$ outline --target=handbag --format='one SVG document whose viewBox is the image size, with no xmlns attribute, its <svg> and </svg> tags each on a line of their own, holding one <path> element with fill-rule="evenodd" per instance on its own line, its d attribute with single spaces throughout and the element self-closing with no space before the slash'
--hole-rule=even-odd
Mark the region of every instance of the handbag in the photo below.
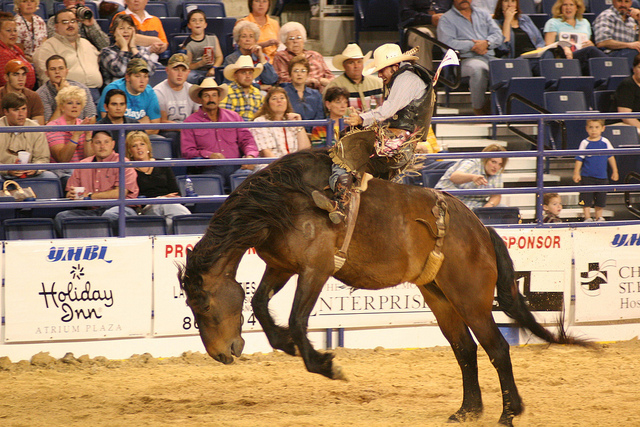
<svg viewBox="0 0 640 427">
<path fill-rule="evenodd" d="M 36 197 L 35 193 L 30 187 L 22 188 L 16 181 L 8 180 L 4 182 L 2 193 L 5 196 L 13 197 L 17 201 L 23 201 L 28 198 L 35 199 Z M 8 189 L 12 185 L 15 187 L 12 189 Z"/>
</svg>

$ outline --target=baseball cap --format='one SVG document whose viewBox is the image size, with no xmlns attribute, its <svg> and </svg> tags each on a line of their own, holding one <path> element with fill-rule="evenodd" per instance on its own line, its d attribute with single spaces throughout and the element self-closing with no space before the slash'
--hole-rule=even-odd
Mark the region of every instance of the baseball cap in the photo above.
<svg viewBox="0 0 640 427">
<path fill-rule="evenodd" d="M 126 71 L 126 74 L 134 74 L 145 71 L 145 72 L 149 73 L 150 71 L 149 67 L 147 63 L 144 59 L 140 58 L 134 58 L 129 61 Z"/>
<path fill-rule="evenodd" d="M 167 64 L 167 68 L 174 68 L 181 65 L 185 67 L 188 71 L 189 70 L 189 66 L 187 62 L 187 57 L 185 54 L 181 53 L 176 53 L 171 56 Z"/>
<path fill-rule="evenodd" d="M 8 61 L 5 66 L 5 73 L 14 73 L 24 68 L 28 73 L 28 67 L 25 62 L 24 62 L 20 60 L 15 59 Z"/>
</svg>

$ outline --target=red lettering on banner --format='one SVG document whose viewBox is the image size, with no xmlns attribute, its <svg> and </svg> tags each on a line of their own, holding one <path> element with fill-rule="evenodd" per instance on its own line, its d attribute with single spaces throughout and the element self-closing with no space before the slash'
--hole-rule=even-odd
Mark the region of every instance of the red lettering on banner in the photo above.
<svg viewBox="0 0 640 427">
<path fill-rule="evenodd" d="M 175 245 L 165 245 L 165 258 L 171 258 L 169 257 L 178 258 L 182 258 L 186 256 L 186 250 L 193 250 L 193 245 L 188 243 L 185 247 L 181 244 L 177 244 Z"/>
<path fill-rule="evenodd" d="M 519 249 L 540 249 L 561 248 L 561 236 L 509 236 L 507 237 L 503 237 L 503 240 L 508 249 L 514 248 Z"/>
</svg>

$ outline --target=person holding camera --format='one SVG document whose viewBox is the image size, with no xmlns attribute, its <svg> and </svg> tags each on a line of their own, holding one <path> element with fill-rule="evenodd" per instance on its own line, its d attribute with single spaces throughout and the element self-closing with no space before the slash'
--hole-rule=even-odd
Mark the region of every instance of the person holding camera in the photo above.
<svg viewBox="0 0 640 427">
<path fill-rule="evenodd" d="M 94 45 L 98 51 L 110 45 L 109 39 L 108 35 L 103 32 L 92 13 L 91 9 L 85 6 L 85 0 L 63 0 L 64 8 L 74 12 L 78 21 L 79 33 L 81 37 L 86 39 Z M 52 16 L 47 22 L 47 37 L 50 38 L 54 36 L 55 32 L 55 16 Z"/>
</svg>

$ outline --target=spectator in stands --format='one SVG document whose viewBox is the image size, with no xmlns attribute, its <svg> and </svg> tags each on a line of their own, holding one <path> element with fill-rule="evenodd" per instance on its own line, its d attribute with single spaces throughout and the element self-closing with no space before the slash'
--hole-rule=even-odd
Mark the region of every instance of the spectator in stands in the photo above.
<svg viewBox="0 0 640 427">
<path fill-rule="evenodd" d="M 615 99 L 618 112 L 626 113 L 635 112 L 640 112 L 640 53 L 634 57 L 632 65 L 632 74 L 621 81 L 615 93 Z M 639 134 L 640 134 L 640 120 L 636 118 L 626 118 L 621 120 L 625 124 L 636 127 Z"/>
<path fill-rule="evenodd" d="M 111 24 L 110 31 L 115 43 L 101 50 L 99 57 L 100 69 L 102 73 L 104 84 L 106 85 L 117 79 L 124 77 L 130 59 L 135 58 L 140 58 L 146 61 L 149 67 L 151 76 L 155 69 L 155 64 L 151 57 L 149 48 L 136 45 L 137 38 L 135 26 L 130 15 L 123 14 L 115 16 Z"/>
<path fill-rule="evenodd" d="M 340 86 L 331 86 L 326 89 L 324 96 L 325 116 L 334 121 L 334 132 L 332 136 L 332 146 L 339 139 L 340 129 L 340 120 L 343 119 L 349 106 L 349 98 L 350 94 L 348 90 Z M 314 126 L 311 133 L 311 142 L 314 147 L 325 147 L 327 142 L 327 125 Z"/>
<path fill-rule="evenodd" d="M 64 8 L 72 12 L 78 21 L 79 32 L 79 36 L 87 40 L 99 51 L 109 45 L 109 37 L 101 29 L 94 16 L 88 19 L 83 19 L 77 15 L 77 8 L 85 6 L 85 0 L 63 0 Z M 50 38 L 54 36 L 56 32 L 56 20 L 55 16 L 50 18 L 47 23 L 47 37 Z"/>
<path fill-rule="evenodd" d="M 225 79 L 233 81 L 229 86 L 227 97 L 220 104 L 220 108 L 231 110 L 237 112 L 244 120 L 249 121 L 253 120 L 256 113 L 263 103 L 263 97 L 261 91 L 253 85 L 253 81 L 261 74 L 263 68 L 262 64 L 254 65 L 252 58 L 248 55 L 244 55 L 239 57 L 236 63 L 228 65 L 224 69 L 224 73 Z"/>
<path fill-rule="evenodd" d="M 22 151 L 30 153 L 30 158 L 28 162 L 34 164 L 49 163 L 50 157 L 49 147 L 43 132 L 8 132 L 0 134 L 0 164 L 12 164 L 19 163 L 18 153 Z M 27 99 L 22 93 L 12 92 L 5 95 L 0 103 L 3 115 L 0 119 L 0 126 L 4 127 L 13 126 L 40 126 L 36 121 L 27 118 Z M 2 178 L 7 179 L 26 178 L 36 176 L 50 178 L 58 178 L 53 172 L 40 170 L 28 170 L 12 171 L 0 171 Z"/>
<path fill-rule="evenodd" d="M 187 61 L 190 65 L 191 72 L 188 81 L 191 83 L 200 84 L 205 77 L 215 77 L 215 67 L 220 66 L 223 61 L 223 53 L 217 36 L 212 34 L 210 35 L 204 34 L 207 27 L 206 15 L 201 9 L 196 9 L 189 12 L 187 19 L 187 26 L 192 32 L 183 45 L 187 52 Z"/>
<path fill-rule="evenodd" d="M 472 107 L 475 115 L 487 114 L 489 110 L 489 104 L 485 95 L 488 85 L 489 60 L 495 58 L 494 49 L 501 45 L 503 41 L 502 32 L 489 13 L 480 8 L 472 7 L 472 0 L 453 0 L 453 7 L 440 18 L 437 30 L 439 40 L 460 52 L 461 62 L 461 73 L 463 77 L 470 77 L 470 87 Z"/>
<path fill-rule="evenodd" d="M 640 50 L 640 43 L 638 29 L 638 22 L 640 22 L 640 10 L 631 7 L 632 0 L 612 0 L 612 6 L 599 14 L 596 18 L 593 25 L 596 46 L 604 51 L 611 56 L 616 56 L 627 57 L 630 64 Z"/>
<path fill-rule="evenodd" d="M 7 12 L 0 12 L 0 70 L 4 70 L 7 62 L 16 59 L 21 61 L 26 64 L 28 69 L 27 76 L 26 87 L 30 89 L 34 88 L 36 82 L 35 71 L 29 60 L 25 56 L 21 48 L 16 44 L 17 40 L 17 30 L 13 15 Z M 0 76 L 0 86 L 6 85 L 6 79 L 3 72 Z"/>
<path fill-rule="evenodd" d="M 234 42 L 237 46 L 237 50 L 225 57 L 222 65 L 225 66 L 235 63 L 241 55 L 248 55 L 252 58 L 254 65 L 261 64 L 263 68 L 262 72 L 254 82 L 257 83 L 261 90 L 267 90 L 278 81 L 278 77 L 272 64 L 269 63 L 261 45 L 257 43 L 260 37 L 260 30 L 256 23 L 247 21 L 243 21 L 236 24 L 233 30 L 233 36 Z M 230 81 L 225 80 L 225 83 L 230 83 Z"/>
<path fill-rule="evenodd" d="M 179 189 L 174 175 L 170 167 L 160 167 L 148 166 L 146 167 L 136 167 L 137 177 L 137 182 L 139 189 L 139 196 L 143 196 L 146 198 L 171 198 L 180 196 Z M 126 139 L 127 157 L 134 161 L 153 161 L 152 145 L 148 136 L 145 132 L 139 131 L 135 131 L 128 134 Z M 172 234 L 172 218 L 177 215 L 187 215 L 191 213 L 186 207 L 178 203 L 170 204 L 151 204 L 143 206 L 141 211 L 142 215 L 157 215 L 162 216 L 166 219 L 168 233 Z"/>
<path fill-rule="evenodd" d="M 558 223 L 562 222 L 559 216 L 562 210 L 562 199 L 558 193 L 545 193 L 543 196 L 543 208 L 544 214 L 543 223 Z"/>
<path fill-rule="evenodd" d="M 65 58 L 69 70 L 68 77 L 87 86 L 90 90 L 93 102 L 98 99 L 103 82 L 98 63 L 98 50 L 87 40 L 81 37 L 78 32 L 78 22 L 74 11 L 64 9 L 55 14 L 55 35 L 47 40 L 35 51 L 34 57 L 35 65 L 41 85 L 48 81 L 46 70 L 46 60 L 53 55 L 59 55 Z"/>
<path fill-rule="evenodd" d="M 295 57 L 302 54 L 307 60 L 309 64 L 307 80 L 306 85 L 323 93 L 325 88 L 334 77 L 330 70 L 326 64 L 322 55 L 315 51 L 307 50 L 304 48 L 307 38 L 306 30 L 303 25 L 297 22 L 287 22 L 280 30 L 280 38 L 287 48 L 281 51 L 276 52 L 273 62 L 274 67 L 279 77 L 279 83 L 287 83 L 292 81 L 292 77 L 289 72 L 289 62 Z"/>
<path fill-rule="evenodd" d="M 284 83 L 281 85 L 285 90 L 289 98 L 292 107 L 295 112 L 301 115 L 302 120 L 315 120 L 324 118 L 324 112 L 322 104 L 322 94 L 317 90 L 307 86 L 308 77 L 310 65 L 304 55 L 300 55 L 291 59 L 288 64 L 289 70 L 288 74 L 292 75 L 292 79 L 290 83 Z M 311 131 L 311 127 L 307 130 Z"/>
<path fill-rule="evenodd" d="M 47 27 L 43 19 L 35 13 L 39 6 L 39 0 L 14 0 L 16 16 L 15 17 L 17 33 L 18 34 L 16 44 L 23 50 L 25 58 L 30 62 L 33 62 L 33 53 L 47 38 Z"/>
<path fill-rule="evenodd" d="M 608 175 L 608 165 L 611 169 L 611 180 L 617 181 L 619 177 L 616 161 L 614 155 L 577 155 L 573 175 L 574 182 L 584 185 L 605 185 L 609 184 Z M 586 119 L 586 130 L 589 136 L 580 143 L 579 150 L 602 149 L 614 149 L 608 138 L 601 137 L 605 127 L 605 121 L 602 119 Z M 580 192 L 580 203 L 583 207 L 584 217 L 584 222 L 591 222 L 595 219 L 591 218 L 591 207 L 594 207 L 596 221 L 606 221 L 602 215 L 604 207 L 606 207 L 606 191 L 600 192 Z"/>
<path fill-rule="evenodd" d="M 360 48 L 357 44 L 349 44 L 342 53 L 333 57 L 332 64 L 339 70 L 345 71 L 344 73 L 334 79 L 327 85 L 327 89 L 334 87 L 342 87 L 347 89 L 350 94 L 349 99 L 350 106 L 360 112 L 364 112 L 376 107 L 382 103 L 382 91 L 383 85 L 382 81 L 379 77 L 371 75 L 363 76 L 364 63 L 370 59 L 371 51 L 365 56 Z"/>
<path fill-rule="evenodd" d="M 67 80 L 68 70 L 65 59 L 58 55 L 53 55 L 46 60 L 46 73 L 49 80 L 42 86 L 40 86 L 36 92 L 42 101 L 44 108 L 44 122 L 47 123 L 60 117 L 61 113 L 60 109 L 57 104 L 55 98 L 58 92 L 63 88 L 69 86 L 75 86 L 85 90 L 88 100 L 92 99 L 90 91 L 84 84 L 71 80 Z M 83 119 L 87 117 L 95 117 L 97 113 L 95 104 L 92 102 L 86 102 L 84 109 L 79 117 Z"/>
<path fill-rule="evenodd" d="M 105 114 L 96 124 L 118 124 L 139 123 L 139 121 L 125 116 L 127 109 L 127 99 L 126 94 L 123 90 L 114 88 L 107 91 L 105 91 L 104 106 Z M 118 145 L 120 134 L 120 129 L 108 131 L 116 143 L 114 150 L 118 153 Z M 128 131 L 127 134 L 132 131 Z"/>
<path fill-rule="evenodd" d="M 414 28 L 431 37 L 436 38 L 436 29 L 440 18 L 444 12 L 436 12 L 434 9 L 436 3 L 429 0 L 400 0 L 400 26 L 405 29 Z M 420 47 L 416 55 L 420 58 L 417 62 L 425 68 L 431 70 L 432 68 L 432 54 L 433 44 L 428 41 L 424 38 L 412 32 L 407 37 L 407 44 L 411 47 Z M 449 9 L 451 5 L 449 0 L 448 4 L 445 11 Z"/>
<path fill-rule="evenodd" d="M 124 78 L 116 80 L 105 87 L 102 95 L 98 104 L 98 111 L 103 118 L 106 114 L 104 107 L 106 94 L 110 89 L 119 89 L 125 92 L 127 100 L 127 108 L 125 116 L 137 120 L 141 123 L 160 123 L 161 117 L 158 99 L 152 87 L 148 84 L 149 80 L 149 67 L 146 61 L 141 58 L 134 58 L 129 61 Z M 159 130 L 148 130 L 147 133 L 152 134 L 157 134 Z"/>
<path fill-rule="evenodd" d="M 76 191 L 76 187 L 84 187 L 83 199 L 88 200 L 117 199 L 119 195 L 119 168 L 101 168 L 99 169 L 75 169 L 65 187 L 67 192 L 66 197 L 72 200 L 76 200 L 80 197 Z M 61 235 L 62 221 L 68 218 L 86 216 L 102 216 L 108 218 L 114 231 L 117 230 L 117 224 L 119 212 L 119 206 L 107 207 L 102 206 L 80 209 L 75 209 L 63 211 L 57 214 L 54 221 L 57 229 Z M 109 133 L 105 131 L 96 131 L 91 141 L 92 150 L 95 154 L 81 160 L 81 162 L 109 162 L 118 161 L 118 154 L 114 152 L 114 142 Z M 137 198 L 139 191 L 134 168 L 125 168 L 125 191 L 127 200 Z M 138 215 L 131 206 L 125 206 L 124 211 L 126 216 Z"/>
<path fill-rule="evenodd" d="M 199 106 L 189 96 L 189 90 L 192 85 L 186 81 L 189 74 L 189 68 L 186 55 L 182 53 L 175 53 L 169 60 L 166 69 L 167 79 L 155 86 L 154 90 L 157 96 L 159 103 L 161 118 L 161 123 L 182 123 L 190 115 L 198 110 Z M 176 158 L 180 158 L 180 132 L 176 130 L 163 130 L 159 134 L 172 140 L 172 155 Z"/>
<path fill-rule="evenodd" d="M 85 142 L 92 137 L 90 132 L 70 130 L 66 131 L 47 132 L 46 136 L 49 146 L 51 154 L 51 161 L 59 163 L 74 162 L 79 162 L 84 158 L 94 154 L 91 145 Z M 56 103 L 60 106 L 61 116 L 57 119 L 51 121 L 46 125 L 51 126 L 69 126 L 71 130 L 74 125 L 83 125 L 95 123 L 95 117 L 79 118 L 87 101 L 86 92 L 82 89 L 76 86 L 68 86 L 61 89 L 56 96 Z M 59 169 L 54 171 L 60 178 L 64 179 L 71 175 L 71 170 L 65 169 Z"/>
<path fill-rule="evenodd" d="M 159 18 L 151 15 L 145 10 L 148 0 L 125 0 L 126 7 L 125 11 L 118 14 L 126 14 L 131 16 L 138 31 L 140 37 L 136 37 L 138 46 L 144 46 L 149 47 L 150 53 L 153 54 L 152 59 L 157 62 L 158 56 L 168 49 L 168 40 L 161 22 Z"/>
<path fill-rule="evenodd" d="M 449 168 L 435 186 L 435 188 L 443 190 L 489 188 L 503 188 L 502 174 L 509 158 L 497 158 L 468 159 L 464 159 L 457 162 Z M 501 200 L 501 194 L 487 196 L 485 195 L 474 195 L 456 196 L 471 209 L 482 207 L 494 207 L 499 205 Z M 502 146 L 495 144 L 490 144 L 482 152 L 492 152 L 507 151 Z"/>
<path fill-rule="evenodd" d="M 546 23 L 544 28 L 545 38 L 545 43 L 549 45 L 561 39 L 572 39 L 567 35 L 577 35 L 572 38 L 579 40 L 581 38 L 585 39 L 578 45 L 574 44 L 570 47 L 563 47 L 563 51 L 567 59 L 578 59 L 581 64 L 583 74 L 589 75 L 589 59 L 595 57 L 603 57 L 608 56 L 603 52 L 597 48 L 591 40 L 591 26 L 588 20 L 582 18 L 585 8 L 583 0 L 557 0 L 552 9 L 553 18 L 549 19 Z"/>
<path fill-rule="evenodd" d="M 277 21 L 267 15 L 271 7 L 271 0 L 248 0 L 248 7 L 250 14 L 246 17 L 238 20 L 237 25 L 241 22 L 248 21 L 258 25 L 260 32 L 257 42 L 262 48 L 269 62 L 272 63 L 277 49 L 280 44 L 279 40 L 280 27 Z"/>
<path fill-rule="evenodd" d="M 23 94 L 27 100 L 27 117 L 35 121 L 40 125 L 44 125 L 44 109 L 43 102 L 35 92 L 25 87 L 27 79 L 28 65 L 23 61 L 14 59 L 6 63 L 5 68 L 5 76 L 6 85 L 0 88 L 0 100 L 9 93 L 15 92 Z"/>
<path fill-rule="evenodd" d="M 300 127 L 275 127 L 269 128 L 263 127 L 250 129 L 260 153 L 260 157 L 281 157 L 290 153 L 309 148 L 311 145 L 307 134 L 304 128 Z M 272 87 L 265 97 L 264 103 L 256 115 L 255 122 L 279 121 L 286 121 L 301 120 L 300 114 L 293 112 L 287 94 L 283 88 L 279 87 Z"/>
<path fill-rule="evenodd" d="M 522 54 L 545 46 L 545 42 L 539 30 L 533 22 L 530 17 L 521 12 L 520 7 L 519 0 L 498 0 L 493 16 L 494 19 L 502 30 L 504 41 L 502 45 L 496 48 L 496 53 L 500 56 L 505 56 L 509 58 L 517 58 Z"/>
<path fill-rule="evenodd" d="M 227 129 L 186 129 L 181 132 L 181 139 L 182 157 L 188 159 L 201 157 L 207 159 L 242 158 L 253 158 L 258 157 L 259 153 L 254 139 L 249 130 L 245 128 L 229 128 Z M 191 99 L 201 105 L 200 109 L 186 119 L 184 123 L 213 122 L 238 122 L 243 120 L 236 112 L 219 108 L 220 102 L 227 96 L 227 85 L 218 86 L 213 78 L 206 78 L 201 85 L 192 85 L 189 92 Z M 223 166 L 209 166 L 201 169 L 201 173 L 219 173 L 225 178 L 225 187 L 230 188 L 229 176 L 239 168 L 235 165 L 225 165 Z M 252 170 L 254 165 L 244 165 L 239 169 Z"/>
</svg>

